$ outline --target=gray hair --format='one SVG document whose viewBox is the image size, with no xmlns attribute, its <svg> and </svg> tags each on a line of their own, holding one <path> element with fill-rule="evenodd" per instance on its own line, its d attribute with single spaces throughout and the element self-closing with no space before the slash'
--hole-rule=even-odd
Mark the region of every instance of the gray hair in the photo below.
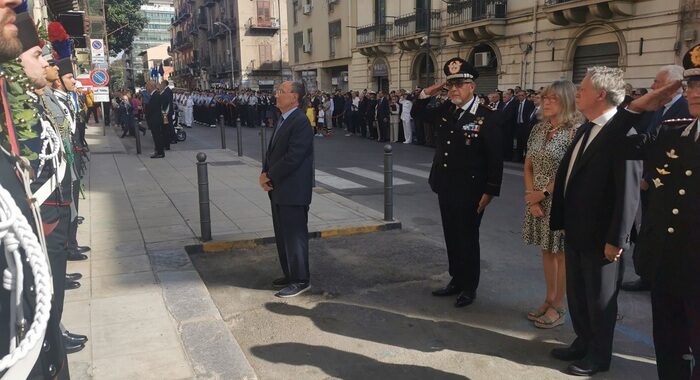
<svg viewBox="0 0 700 380">
<path fill-rule="evenodd" d="M 292 83 L 291 81 L 291 93 L 297 94 L 298 98 L 298 105 L 300 108 L 304 108 L 305 103 L 306 91 L 304 83 L 302 82 L 293 81 Z"/>
<path fill-rule="evenodd" d="M 587 69 L 587 73 L 590 77 L 593 87 L 606 92 L 606 100 L 610 105 L 617 106 L 623 102 L 625 95 L 625 90 L 624 73 L 622 69 L 618 68 L 602 66 L 595 66 Z"/>
<path fill-rule="evenodd" d="M 667 73 L 667 79 L 666 77 L 667 82 L 675 80 L 684 80 L 684 67 L 677 65 L 666 65 L 659 68 L 659 73 Z"/>
</svg>

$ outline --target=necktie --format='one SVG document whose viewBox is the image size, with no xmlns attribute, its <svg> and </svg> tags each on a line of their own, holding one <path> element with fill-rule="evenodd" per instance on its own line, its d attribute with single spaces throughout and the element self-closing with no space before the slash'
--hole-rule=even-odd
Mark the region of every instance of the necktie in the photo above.
<svg viewBox="0 0 700 380">
<path fill-rule="evenodd" d="M 285 119 L 283 118 L 285 117 L 280 117 L 280 119 L 273 133 L 272 141 L 273 145 L 276 140 L 279 130 Z"/>
<path fill-rule="evenodd" d="M 576 165 L 582 156 L 586 148 L 586 145 L 590 136 L 593 125 L 593 123 L 592 122 L 588 122 L 581 126 L 584 128 L 584 133 L 580 141 L 581 141 L 581 145 L 579 147 L 576 158 L 574 162 L 574 165 Z"/>
<path fill-rule="evenodd" d="M 455 120 L 459 120 L 459 119 L 461 115 L 464 110 L 460 107 L 457 107 L 453 112 L 453 113 Z"/>
<path fill-rule="evenodd" d="M 518 118 L 517 122 L 521 124 L 523 123 L 523 116 L 524 102 L 520 102 L 518 112 Z"/>
</svg>

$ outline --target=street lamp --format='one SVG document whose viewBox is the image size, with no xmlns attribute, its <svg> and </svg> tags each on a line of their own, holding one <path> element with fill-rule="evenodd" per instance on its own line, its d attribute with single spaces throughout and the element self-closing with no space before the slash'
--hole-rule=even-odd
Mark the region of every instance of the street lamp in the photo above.
<svg viewBox="0 0 700 380">
<path fill-rule="evenodd" d="M 233 51 L 233 47 L 232 30 L 226 25 L 220 22 L 215 22 L 214 25 L 218 25 L 216 26 L 222 27 L 227 31 L 229 38 L 229 53 L 230 57 L 231 75 L 231 87 L 233 88 L 235 87 L 234 64 Z"/>
</svg>

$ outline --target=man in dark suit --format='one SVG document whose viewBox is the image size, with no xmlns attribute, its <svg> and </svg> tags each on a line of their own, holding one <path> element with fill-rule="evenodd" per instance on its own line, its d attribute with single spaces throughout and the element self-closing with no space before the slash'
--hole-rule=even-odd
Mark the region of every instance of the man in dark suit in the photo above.
<svg viewBox="0 0 700 380">
<path fill-rule="evenodd" d="M 519 103 L 514 94 L 514 89 L 507 89 L 503 96 L 503 107 L 501 111 L 501 126 L 503 138 L 503 143 L 502 147 L 503 157 L 504 161 L 511 161 L 513 158 L 513 142 L 515 137 L 516 125 L 516 119 Z"/>
<path fill-rule="evenodd" d="M 388 142 L 389 124 L 389 118 L 390 114 L 388 96 L 384 91 L 381 90 L 378 92 L 378 96 L 376 108 L 376 116 L 378 128 L 378 142 Z"/>
<path fill-rule="evenodd" d="M 674 94 L 672 99 L 662 107 L 657 110 L 651 112 L 647 112 L 642 115 L 640 121 L 634 125 L 639 127 L 639 132 L 654 135 L 658 134 L 658 129 L 664 120 L 683 119 L 691 117 L 688 107 L 688 102 L 684 96 L 680 87 Z M 622 284 L 622 289 L 628 291 L 644 291 L 651 290 L 651 280 L 642 276 L 640 267 L 641 253 L 642 248 L 639 243 L 635 245 L 632 257 L 635 271 L 639 278 Z M 678 81 L 683 79 L 683 67 L 676 65 L 668 65 L 662 67 L 657 74 L 652 84 L 651 88 L 655 91 L 674 81 Z M 654 167 L 645 165 L 644 174 L 641 186 L 641 223 L 644 224 L 647 218 L 646 211 L 648 204 L 648 190 L 652 177 L 657 174 Z"/>
<path fill-rule="evenodd" d="M 515 127 L 517 143 L 515 162 L 524 162 L 524 156 L 529 135 L 530 130 L 529 128 L 531 115 L 535 107 L 533 102 L 528 99 L 528 95 L 526 91 L 520 90 L 517 94 L 518 104 L 516 114 L 516 129 Z"/>
<path fill-rule="evenodd" d="M 458 295 L 454 307 L 463 307 L 471 304 L 475 299 L 480 277 L 480 259 L 479 228 L 484 211 L 493 198 L 499 195 L 502 180 L 503 164 L 500 148 L 502 144 L 498 115 L 487 106 L 481 105 L 475 91 L 478 72 L 466 61 L 460 58 L 451 58 L 444 66 L 447 83 L 438 83 L 423 90 L 415 101 L 411 111 L 411 117 L 436 126 L 436 150 L 429 178 L 430 187 L 438 196 L 439 204 L 449 263 L 450 282 L 443 288 L 433 291 L 433 296 L 447 296 Z M 449 90 L 447 94 L 449 99 L 436 108 L 428 108 L 432 97 L 440 93 L 445 85 Z"/>
<path fill-rule="evenodd" d="M 146 83 L 146 90 L 150 96 L 149 102 L 145 107 L 145 118 L 148 126 L 151 131 L 155 148 L 155 153 L 149 157 L 154 158 L 164 158 L 164 145 L 163 141 L 164 137 L 163 119 L 161 97 L 154 81 L 150 81 Z"/>
<path fill-rule="evenodd" d="M 552 356 L 560 360 L 575 361 L 566 368 L 571 375 L 588 376 L 609 369 L 612 356 L 613 335 L 617 316 L 617 297 L 622 276 L 622 267 L 619 259 L 623 251 L 628 248 L 639 201 L 639 185 L 642 173 L 641 162 L 627 161 L 617 147 L 624 140 L 626 131 L 620 132 L 609 124 L 618 111 L 617 107 L 624 99 L 624 83 L 622 70 L 608 67 L 592 67 L 579 85 L 576 96 L 576 107 L 589 121 L 581 126 L 560 164 L 555 183 L 550 221 L 552 231 L 564 230 L 566 234 L 566 261 L 567 295 L 572 324 L 577 337 L 570 347 L 552 349 Z"/>
<path fill-rule="evenodd" d="M 377 132 L 377 128 L 375 127 L 376 115 L 376 110 L 378 102 L 376 98 L 376 92 L 370 90 L 368 93 L 369 96 L 367 102 L 365 116 L 368 134 L 368 139 L 378 139 Z"/>
<path fill-rule="evenodd" d="M 160 85 L 161 105 L 162 113 L 168 116 L 163 121 L 163 144 L 165 150 L 170 150 L 170 144 L 172 143 L 176 144 L 177 140 L 174 129 L 174 116 L 173 93 L 169 87 L 169 83 L 167 80 L 163 80 Z M 168 123 L 165 124 L 166 119 Z"/>
<path fill-rule="evenodd" d="M 273 224 L 278 254 L 284 277 L 273 281 L 273 286 L 282 288 L 275 296 L 283 298 L 294 297 L 310 289 L 310 276 L 308 256 L 308 214 L 312 193 L 313 167 L 313 130 L 307 117 L 302 109 L 305 90 L 303 83 L 287 81 L 281 84 L 277 92 L 277 107 L 282 113 L 269 144 L 259 182 L 264 191 L 268 192 L 271 202 Z"/>
</svg>

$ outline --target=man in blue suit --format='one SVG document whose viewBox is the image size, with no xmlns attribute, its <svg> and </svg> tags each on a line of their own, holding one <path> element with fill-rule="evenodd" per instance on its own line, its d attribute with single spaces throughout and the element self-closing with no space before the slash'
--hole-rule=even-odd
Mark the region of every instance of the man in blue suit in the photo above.
<svg viewBox="0 0 700 380">
<path fill-rule="evenodd" d="M 281 289 L 275 296 L 283 298 L 294 297 L 310 289 L 310 277 L 308 257 L 308 214 L 312 191 L 313 165 L 313 130 L 302 108 L 305 95 L 305 89 L 303 83 L 287 81 L 281 84 L 276 93 L 277 107 L 282 114 L 270 141 L 259 180 L 262 189 L 269 193 L 277 249 L 284 277 L 273 281 L 273 286 Z"/>
</svg>

